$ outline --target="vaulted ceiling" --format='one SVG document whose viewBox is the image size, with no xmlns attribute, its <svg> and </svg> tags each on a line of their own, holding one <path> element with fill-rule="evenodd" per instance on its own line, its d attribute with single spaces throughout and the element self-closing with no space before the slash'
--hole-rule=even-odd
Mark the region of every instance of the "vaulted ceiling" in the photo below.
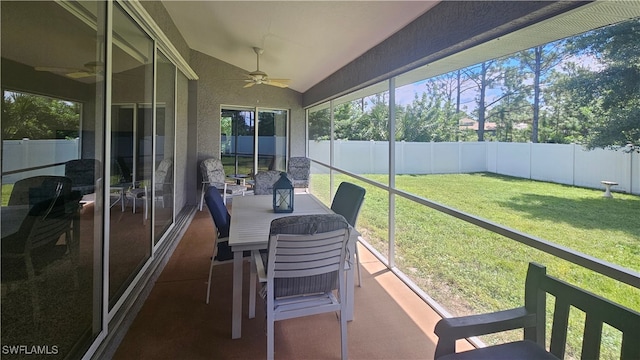
<svg viewBox="0 0 640 360">
<path fill-rule="evenodd" d="M 257 46 L 265 51 L 260 58 L 260 69 L 273 78 L 290 78 L 290 88 L 303 93 L 314 85 L 379 43 L 436 5 L 440 1 L 162 1 L 190 48 L 244 69 L 248 72 L 256 70 L 256 55 L 252 48 Z"/>
</svg>

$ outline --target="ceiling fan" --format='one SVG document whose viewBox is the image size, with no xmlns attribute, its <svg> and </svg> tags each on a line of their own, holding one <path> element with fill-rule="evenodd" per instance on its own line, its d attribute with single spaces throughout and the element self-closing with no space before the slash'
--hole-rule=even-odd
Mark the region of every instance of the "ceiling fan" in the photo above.
<svg viewBox="0 0 640 360">
<path fill-rule="evenodd" d="M 92 62 L 85 63 L 83 68 L 73 68 L 51 67 L 33 67 L 37 71 L 44 71 L 57 73 L 61 73 L 68 77 L 73 79 L 77 79 L 89 77 L 99 76 L 103 75 L 104 68 L 104 64 L 102 62 L 90 61 Z"/>
<path fill-rule="evenodd" d="M 257 47 L 252 47 L 257 56 L 257 69 L 247 74 L 248 79 L 244 80 L 247 84 L 243 87 L 246 88 L 251 87 L 251 86 L 263 84 L 268 85 L 284 88 L 288 87 L 289 79 L 273 79 L 269 78 L 267 74 L 260 70 L 259 66 L 260 60 L 260 56 L 264 50 Z"/>
</svg>

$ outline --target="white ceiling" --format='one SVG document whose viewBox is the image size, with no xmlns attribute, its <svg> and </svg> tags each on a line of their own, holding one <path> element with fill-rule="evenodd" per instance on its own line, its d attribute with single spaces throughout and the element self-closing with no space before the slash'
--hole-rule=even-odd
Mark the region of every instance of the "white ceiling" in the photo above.
<svg viewBox="0 0 640 360">
<path fill-rule="evenodd" d="M 300 92 L 305 91 L 384 40 L 433 7 L 438 1 L 179 1 L 173 0 L 162 2 L 190 48 L 224 61 L 250 72 L 256 69 L 256 56 L 252 47 L 259 47 L 265 49 L 260 61 L 260 69 L 273 78 L 291 79 L 290 88 Z"/>
</svg>

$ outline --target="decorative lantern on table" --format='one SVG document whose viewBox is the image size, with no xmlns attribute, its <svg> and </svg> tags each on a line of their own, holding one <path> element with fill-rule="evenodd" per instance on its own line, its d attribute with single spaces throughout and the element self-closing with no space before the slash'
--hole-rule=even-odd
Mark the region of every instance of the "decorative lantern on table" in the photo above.
<svg viewBox="0 0 640 360">
<path fill-rule="evenodd" d="M 276 181 L 273 187 L 273 206 L 274 212 L 279 213 L 292 213 L 294 209 L 294 189 L 292 184 L 288 177 L 286 172 L 282 172 L 280 175 L 280 179 Z"/>
</svg>

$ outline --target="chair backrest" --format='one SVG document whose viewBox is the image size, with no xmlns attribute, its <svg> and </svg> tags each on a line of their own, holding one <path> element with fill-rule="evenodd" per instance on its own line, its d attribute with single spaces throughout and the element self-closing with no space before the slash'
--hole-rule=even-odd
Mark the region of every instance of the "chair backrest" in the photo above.
<svg viewBox="0 0 640 360">
<path fill-rule="evenodd" d="M 621 359 L 640 359 L 640 346 L 637 341 L 640 337 L 640 313 L 570 284 L 557 278 L 547 275 L 545 266 L 530 262 L 525 285 L 525 307 L 528 313 L 535 314 L 536 318 L 536 326 L 524 328 L 524 339 L 538 343 L 545 349 L 545 337 L 546 304 L 547 294 L 553 295 L 555 303 L 553 314 L 551 338 L 549 351 L 557 357 L 561 359 L 565 357 L 565 346 L 567 339 L 567 326 L 571 308 L 579 309 L 586 317 L 583 333 L 583 343 L 581 353 L 583 359 L 599 358 L 603 326 L 604 322 L 622 332 Z"/>
<path fill-rule="evenodd" d="M 256 195 L 266 195 L 273 194 L 273 186 L 280 178 L 281 171 L 273 170 L 269 170 L 267 171 L 260 171 L 255 175 L 254 180 L 255 180 L 254 193 Z"/>
<path fill-rule="evenodd" d="M 321 215 L 305 215 L 289 216 L 273 220 L 271 224 L 266 266 L 267 278 L 273 280 L 271 290 L 275 297 L 291 296 L 331 291 L 338 288 L 338 279 L 340 271 L 344 269 L 346 254 L 347 243 L 349 239 L 349 225 L 341 215 L 335 214 L 325 214 Z"/>
<path fill-rule="evenodd" d="M 226 179 L 225 172 L 221 160 L 213 158 L 209 158 L 202 161 L 200 166 L 202 174 L 203 180 L 204 181 L 212 183 L 224 183 Z"/>
<path fill-rule="evenodd" d="M 65 176 L 70 178 L 72 181 L 72 185 L 75 189 L 77 187 L 90 186 L 95 187 L 96 178 L 100 177 L 96 175 L 96 171 L 100 171 L 100 161 L 95 159 L 86 158 L 84 159 L 78 159 L 70 160 L 65 163 Z"/>
<path fill-rule="evenodd" d="M 71 195 L 72 181 L 70 178 L 62 176 L 42 175 L 23 179 L 16 181 L 9 198 L 8 205 L 29 205 L 33 206 L 38 203 L 48 200 L 51 201 L 55 196 L 58 188 L 62 188 L 59 195 L 66 196 Z"/>
<path fill-rule="evenodd" d="M 166 184 L 171 182 L 173 174 L 173 160 L 170 158 L 164 158 L 159 164 L 156 170 L 155 175 L 155 184 Z"/>
<path fill-rule="evenodd" d="M 288 164 L 288 175 L 292 180 L 294 187 L 301 187 L 305 188 L 309 186 L 310 172 L 310 167 L 311 163 L 309 158 L 305 157 L 290 157 Z"/>
<path fill-rule="evenodd" d="M 130 168 L 122 156 L 118 156 L 116 159 L 112 159 L 111 167 L 112 177 L 115 175 L 119 177 L 118 182 L 121 183 L 127 183 L 132 181 L 132 174 Z"/>
<path fill-rule="evenodd" d="M 339 186 L 332 202 L 331 208 L 335 213 L 343 216 L 351 226 L 355 228 L 357 219 L 366 193 L 365 189 L 359 186 L 346 182 L 342 182 Z"/>
<path fill-rule="evenodd" d="M 218 232 L 218 238 L 225 238 L 229 236 L 230 222 L 230 215 L 225 205 L 218 189 L 214 186 L 210 186 L 206 191 L 205 198 L 206 203 Z"/>
<path fill-rule="evenodd" d="M 72 218 L 79 211 L 79 202 L 82 197 L 79 192 L 75 191 L 64 196 L 60 190 L 53 197 L 39 202 L 32 207 L 20 226 L 17 238 L 24 242 L 23 248 L 25 252 L 30 252 L 36 250 L 43 251 L 56 245 L 60 236 L 70 230 Z"/>
</svg>

